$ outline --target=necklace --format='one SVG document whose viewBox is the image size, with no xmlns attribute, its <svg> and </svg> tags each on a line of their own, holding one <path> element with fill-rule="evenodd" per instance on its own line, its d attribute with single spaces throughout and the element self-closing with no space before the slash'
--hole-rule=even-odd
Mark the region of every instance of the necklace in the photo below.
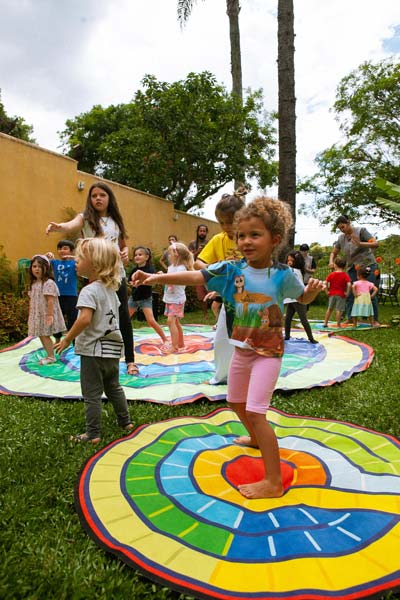
<svg viewBox="0 0 400 600">
<path fill-rule="evenodd" d="M 109 217 L 107 216 L 103 217 L 100 217 L 101 224 L 104 226 L 106 226 L 108 222 Z"/>
</svg>

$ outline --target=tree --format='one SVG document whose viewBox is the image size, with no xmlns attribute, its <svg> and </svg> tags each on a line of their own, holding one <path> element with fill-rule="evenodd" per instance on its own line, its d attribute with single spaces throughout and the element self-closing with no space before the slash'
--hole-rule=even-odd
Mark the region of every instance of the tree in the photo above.
<svg viewBox="0 0 400 600">
<path fill-rule="evenodd" d="M 0 132 L 4 133 L 11 136 L 28 142 L 35 143 L 35 140 L 32 138 L 33 128 L 30 124 L 29 126 L 22 117 L 11 117 L 6 114 L 5 108 L 1 100 L 1 89 L 0 92 Z"/>
<path fill-rule="evenodd" d="M 238 98 L 243 99 L 242 73 L 241 60 L 240 35 L 239 19 L 240 7 L 239 0 L 226 0 L 227 13 L 229 20 L 231 59 L 232 91 Z M 178 0 L 177 10 L 179 22 L 184 25 L 189 18 L 196 0 Z"/>
<path fill-rule="evenodd" d="M 261 92 L 248 93 L 243 105 L 207 72 L 198 74 L 190 73 L 185 80 L 173 83 L 159 82 L 155 77 L 147 75 L 142 82 L 143 89 L 137 91 L 131 103 L 108 107 L 94 106 L 92 110 L 66 122 L 66 128 L 61 134 L 65 150 L 79 160 L 79 168 L 171 200 L 177 209 L 186 210 L 202 207 L 205 200 L 227 183 L 235 179 L 243 167 L 243 147 L 247 178 L 255 177 L 263 188 L 276 180 L 276 165 L 273 161 L 275 140 L 272 119 L 264 112 Z"/>
<path fill-rule="evenodd" d="M 315 193 L 315 200 L 310 208 L 302 207 L 303 212 L 317 214 L 321 223 L 332 223 L 339 214 L 347 214 L 351 219 L 360 221 L 368 214 L 368 222 L 398 222 L 398 217 L 386 208 L 376 203 L 376 179 L 380 178 L 391 182 L 396 185 L 400 185 L 400 79 L 400 64 L 394 57 L 375 64 L 366 62 L 341 80 L 338 87 L 334 109 L 344 140 L 321 152 L 315 159 L 319 170 L 315 175 L 302 183 L 301 188 Z"/>
<path fill-rule="evenodd" d="M 289 235 L 288 244 L 292 249 L 294 245 L 296 210 L 296 111 L 294 64 L 294 19 L 293 0 L 278 0 L 278 91 L 279 137 L 279 180 L 278 197 L 290 205 L 294 223 L 293 227 Z"/>
<path fill-rule="evenodd" d="M 377 178 L 376 182 L 376 186 L 381 190 L 386 193 L 389 198 L 384 198 L 380 196 L 375 198 L 375 202 L 384 210 L 389 212 L 392 220 L 397 221 L 400 225 L 400 186 L 384 180 L 385 179 Z"/>
</svg>

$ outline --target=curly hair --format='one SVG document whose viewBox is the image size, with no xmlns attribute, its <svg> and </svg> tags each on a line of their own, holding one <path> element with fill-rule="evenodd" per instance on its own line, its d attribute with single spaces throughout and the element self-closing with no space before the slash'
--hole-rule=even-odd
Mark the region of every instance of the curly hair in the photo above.
<svg viewBox="0 0 400 600">
<path fill-rule="evenodd" d="M 92 264 L 97 277 L 106 287 L 116 290 L 120 287 L 121 281 L 121 265 L 119 252 L 117 246 L 113 243 L 103 238 L 86 238 L 78 241 L 76 248 L 76 258 L 89 258 Z"/>
<path fill-rule="evenodd" d="M 241 221 L 253 218 L 257 218 L 261 219 L 265 226 L 272 236 L 280 236 L 280 242 L 274 247 L 274 256 L 278 253 L 280 248 L 285 245 L 289 231 L 293 224 L 293 220 L 289 205 L 282 201 L 263 196 L 260 196 L 241 209 L 235 214 L 234 225 L 236 229 Z"/>
</svg>

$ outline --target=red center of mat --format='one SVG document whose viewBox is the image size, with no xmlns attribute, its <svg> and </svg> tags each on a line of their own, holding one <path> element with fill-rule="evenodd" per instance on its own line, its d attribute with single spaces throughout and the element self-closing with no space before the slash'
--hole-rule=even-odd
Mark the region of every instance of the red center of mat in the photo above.
<svg viewBox="0 0 400 600">
<path fill-rule="evenodd" d="M 264 466 L 261 458 L 242 456 L 229 463 L 226 468 L 226 479 L 235 487 L 241 484 L 256 482 L 264 478 Z M 284 489 L 287 489 L 292 483 L 294 475 L 294 468 L 287 463 L 288 462 L 280 461 L 283 485 Z"/>
</svg>

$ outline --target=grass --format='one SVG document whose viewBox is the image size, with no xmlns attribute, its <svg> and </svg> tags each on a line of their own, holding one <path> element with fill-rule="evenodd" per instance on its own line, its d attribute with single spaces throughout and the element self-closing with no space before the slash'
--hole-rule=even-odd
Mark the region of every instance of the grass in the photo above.
<svg viewBox="0 0 400 600">
<path fill-rule="evenodd" d="M 100 549 L 88 537 L 80 525 L 74 506 L 73 494 L 77 476 L 84 462 L 95 450 L 88 445 L 73 445 L 67 441 L 70 434 L 83 431 L 84 421 L 82 402 L 51 401 L 0 395 L 0 470 L 1 474 L 0 549 L 0 596 L 3 600 L 20 599 L 86 599 L 177 600 L 190 598 L 150 581 Z M 347 333 L 350 337 L 370 344 L 377 352 L 370 369 L 344 382 L 331 387 L 274 395 L 274 406 L 286 412 L 346 421 L 400 438 L 398 373 L 399 368 L 400 327 Z M 171 407 L 139 402 L 130 404 L 131 418 L 136 425 L 158 421 L 179 415 L 203 415 L 224 404 L 199 401 L 192 404 Z M 103 417 L 104 445 L 120 436 L 111 407 L 106 403 Z M 388 322 L 393 314 L 398 314 L 400 309 L 386 306 L 381 309 L 380 320 Z M 326 306 L 312 305 L 308 318 L 322 318 Z M 200 312 L 185 316 L 185 322 L 203 322 Z M 397 598 L 390 593 L 381 598 Z M 210 314 L 208 323 L 215 322 Z"/>
</svg>

